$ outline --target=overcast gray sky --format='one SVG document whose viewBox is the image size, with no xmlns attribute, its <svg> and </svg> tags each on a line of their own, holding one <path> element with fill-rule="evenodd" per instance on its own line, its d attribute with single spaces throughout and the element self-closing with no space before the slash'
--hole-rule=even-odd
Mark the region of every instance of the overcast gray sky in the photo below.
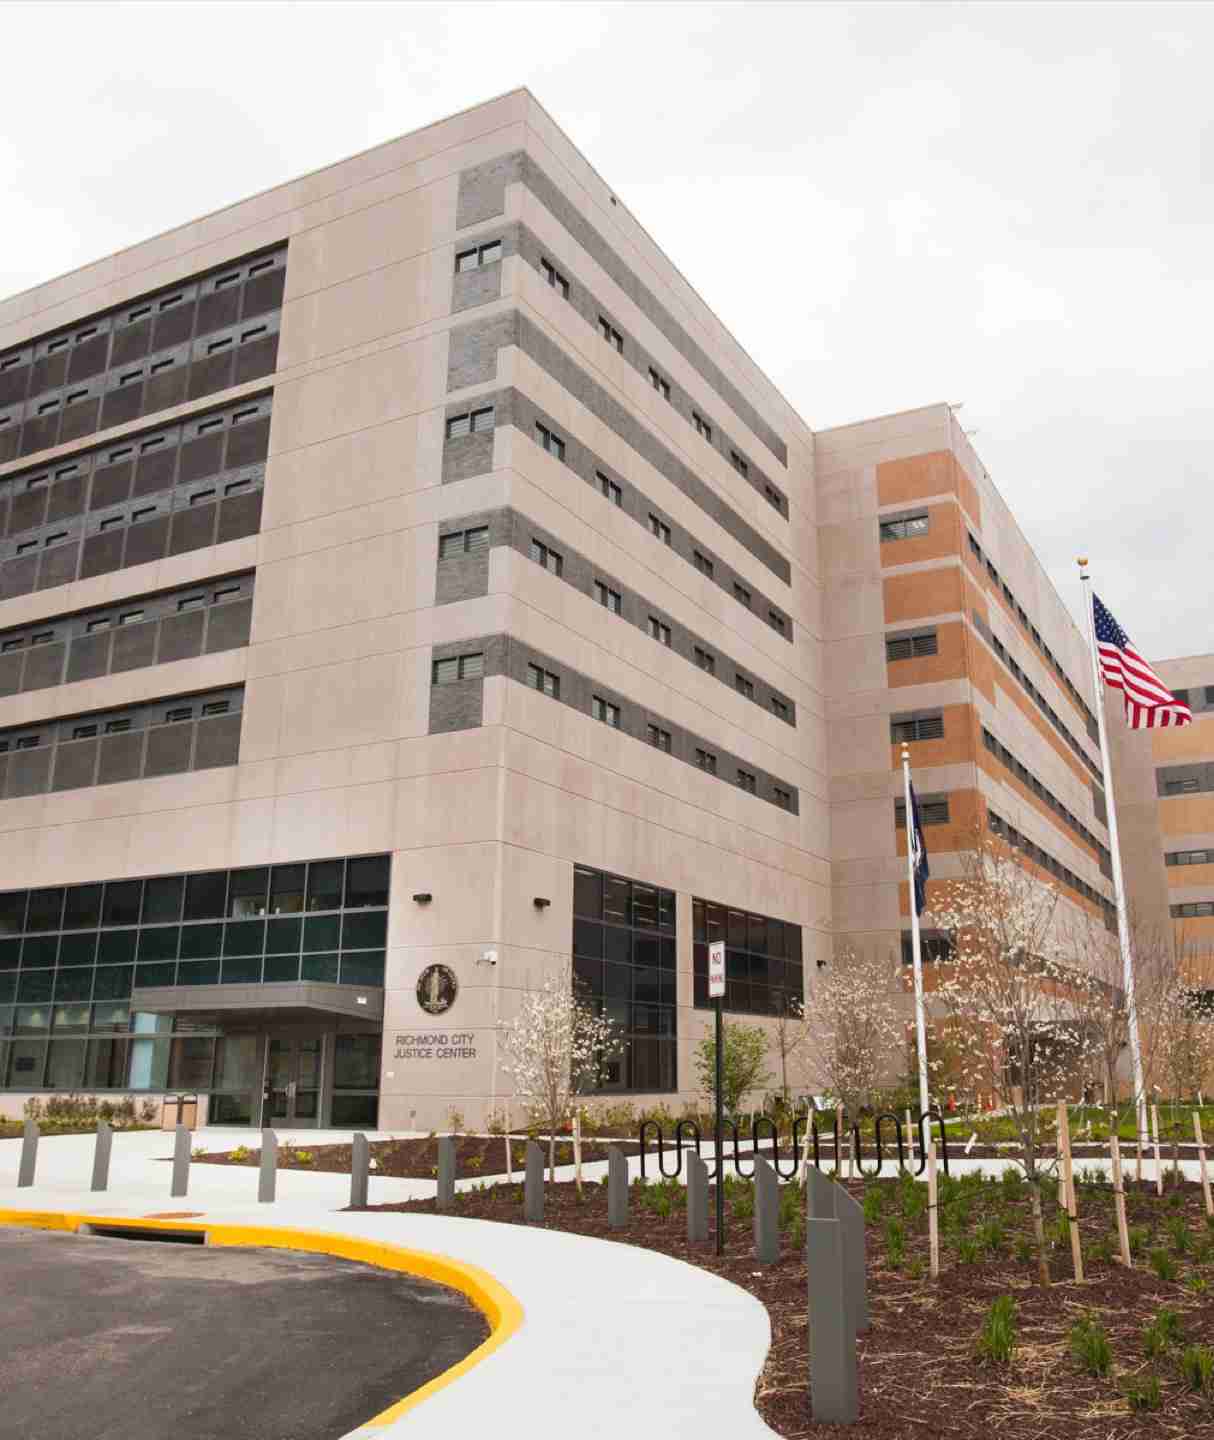
<svg viewBox="0 0 1214 1440">
<path fill-rule="evenodd" d="M 936 401 L 965 401 L 960 420 L 1069 604 L 1078 607 L 1075 553 L 1090 550 L 1098 590 L 1142 650 L 1154 658 L 1214 650 L 1210 613 L 1214 188 L 1214 6 L 1067 4 L 466 4 L 2 5 L 7 66 L 0 147 L 4 186 L 0 294 L 9 294 L 175 224 L 526 83 L 814 428 Z"/>
</svg>

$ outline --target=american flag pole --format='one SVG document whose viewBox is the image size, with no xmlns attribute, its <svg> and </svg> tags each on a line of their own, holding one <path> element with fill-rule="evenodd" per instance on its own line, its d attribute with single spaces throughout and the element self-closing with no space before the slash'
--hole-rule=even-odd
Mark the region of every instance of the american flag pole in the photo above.
<svg viewBox="0 0 1214 1440">
<path fill-rule="evenodd" d="M 1084 596 L 1086 621 L 1091 658 L 1109 838 L 1124 989 L 1126 998 L 1137 1126 L 1140 1146 L 1147 1144 L 1146 1096 L 1135 989 L 1134 965 L 1120 853 L 1115 803 L 1112 783 L 1104 698 L 1105 682 L 1101 670 L 1096 637 L 1092 590 L 1087 558 L 1077 559 Z"/>
<path fill-rule="evenodd" d="M 902 748 L 910 912 L 911 916 L 912 952 L 918 1061 L 918 1077 L 921 1115 L 926 1115 L 930 1107 L 926 1042 L 925 1009 L 918 907 L 916 897 L 916 819 L 910 774 L 910 759 L 908 746 L 904 744 Z"/>
</svg>

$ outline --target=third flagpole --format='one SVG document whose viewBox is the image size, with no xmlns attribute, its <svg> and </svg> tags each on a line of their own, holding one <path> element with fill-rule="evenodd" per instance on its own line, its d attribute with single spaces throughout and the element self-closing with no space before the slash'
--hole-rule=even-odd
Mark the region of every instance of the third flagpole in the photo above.
<svg viewBox="0 0 1214 1440">
<path fill-rule="evenodd" d="M 1136 1002 L 1134 967 L 1122 870 L 1107 731 L 1104 697 L 1105 688 L 1096 641 L 1092 591 L 1087 559 L 1081 557 L 1078 562 L 1083 590 L 1088 641 L 1090 648 L 1109 837 L 1124 990 L 1126 997 L 1137 1129 L 1140 1145 L 1146 1142 L 1146 1097 Z"/>
<path fill-rule="evenodd" d="M 929 1108 L 928 1075 L 924 997 L 918 908 L 916 901 L 915 847 L 916 841 L 916 820 L 911 787 L 909 748 L 904 744 L 902 748 L 902 758 L 906 822 L 908 871 L 916 1025 L 920 1110 L 921 1115 L 926 1115 Z"/>
</svg>

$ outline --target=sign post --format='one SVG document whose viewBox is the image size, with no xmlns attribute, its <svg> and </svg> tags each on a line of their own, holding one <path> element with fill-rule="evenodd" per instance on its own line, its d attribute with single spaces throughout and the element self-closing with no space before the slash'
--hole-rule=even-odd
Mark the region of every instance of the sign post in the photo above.
<svg viewBox="0 0 1214 1440">
<path fill-rule="evenodd" d="M 714 1146 L 716 1173 L 715 1206 L 715 1253 L 719 1256 L 723 1254 L 724 1229 L 723 1117 L 723 1022 L 722 1005 L 725 992 L 725 941 L 712 941 L 709 946 L 708 992 L 714 1003 L 715 1017 L 715 1137 Z"/>
</svg>

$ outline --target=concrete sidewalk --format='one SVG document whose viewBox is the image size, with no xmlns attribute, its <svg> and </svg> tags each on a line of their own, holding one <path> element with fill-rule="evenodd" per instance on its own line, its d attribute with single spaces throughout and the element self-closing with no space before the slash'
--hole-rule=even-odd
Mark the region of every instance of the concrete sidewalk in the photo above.
<svg viewBox="0 0 1214 1440">
<path fill-rule="evenodd" d="M 0 1210 L 122 1218 L 188 1213 L 192 1222 L 318 1232 L 437 1254 L 488 1273 L 522 1306 L 522 1324 L 501 1346 L 391 1424 L 354 1431 L 360 1438 L 489 1435 L 543 1440 L 577 1433 L 582 1440 L 632 1435 L 768 1437 L 773 1434 L 753 1408 L 753 1390 L 771 1339 L 766 1309 L 749 1294 L 701 1269 L 636 1246 L 463 1218 L 415 1214 L 337 1213 L 348 1201 L 349 1177 L 284 1170 L 278 1173 L 278 1199 L 271 1205 L 256 1204 L 257 1170 L 192 1164 L 188 1196 L 170 1200 L 171 1133 L 115 1134 L 108 1192 L 89 1194 L 93 1136 L 44 1138 L 39 1147 L 37 1185 L 19 1190 L 15 1185 L 20 1141 L 0 1141 Z M 434 1194 L 434 1182 L 371 1177 L 372 1204 Z M 194 1145 L 214 1149 L 215 1134 L 198 1132 Z"/>
</svg>

